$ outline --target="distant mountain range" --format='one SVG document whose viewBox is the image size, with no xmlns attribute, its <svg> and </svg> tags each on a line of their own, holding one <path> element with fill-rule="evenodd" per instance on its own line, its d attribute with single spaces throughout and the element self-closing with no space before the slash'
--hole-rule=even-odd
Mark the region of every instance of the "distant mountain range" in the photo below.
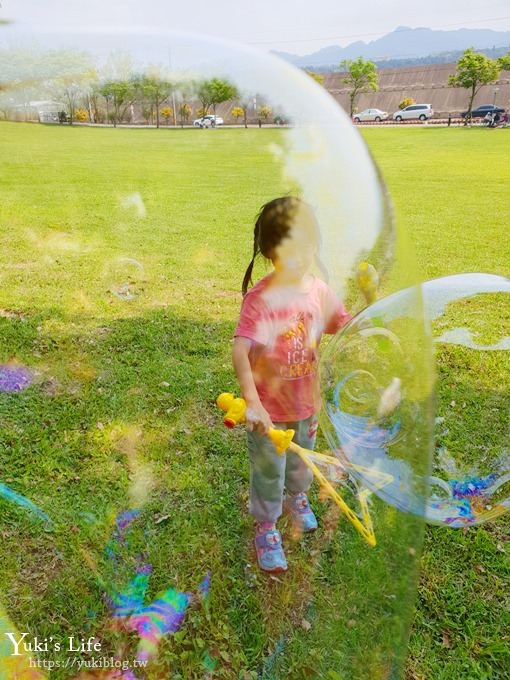
<svg viewBox="0 0 510 680">
<path fill-rule="evenodd" d="M 426 28 L 413 28 L 400 26 L 392 32 L 376 40 L 370 42 L 356 41 L 343 48 L 337 45 L 328 46 L 308 55 L 300 56 L 278 51 L 273 53 L 300 68 L 338 69 L 342 61 L 361 57 L 377 62 L 380 67 L 387 62 L 404 61 L 408 63 L 425 63 L 425 58 L 432 57 L 432 63 L 445 60 L 436 58 L 443 53 L 448 55 L 457 54 L 470 47 L 480 51 L 491 51 L 497 55 L 510 51 L 510 31 L 503 32 L 486 29 L 461 29 L 445 31 Z M 452 62 L 458 57 L 452 56 Z"/>
</svg>

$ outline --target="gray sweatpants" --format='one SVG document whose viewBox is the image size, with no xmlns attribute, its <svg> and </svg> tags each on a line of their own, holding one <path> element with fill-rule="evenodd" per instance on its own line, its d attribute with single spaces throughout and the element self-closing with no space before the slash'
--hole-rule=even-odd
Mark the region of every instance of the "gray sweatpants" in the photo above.
<svg viewBox="0 0 510 680">
<path fill-rule="evenodd" d="M 277 453 L 274 445 L 268 437 L 254 432 L 248 432 L 247 436 L 250 465 L 250 488 L 249 513 L 259 522 L 275 522 L 282 513 L 282 506 L 284 489 L 291 495 L 307 491 L 312 483 L 313 473 L 303 462 L 299 456 L 289 451 L 281 455 Z M 314 415 L 303 421 L 284 423 L 274 423 L 274 427 L 278 429 L 295 429 L 293 441 L 304 448 L 313 449 L 315 442 L 317 427 L 317 416 Z"/>
</svg>

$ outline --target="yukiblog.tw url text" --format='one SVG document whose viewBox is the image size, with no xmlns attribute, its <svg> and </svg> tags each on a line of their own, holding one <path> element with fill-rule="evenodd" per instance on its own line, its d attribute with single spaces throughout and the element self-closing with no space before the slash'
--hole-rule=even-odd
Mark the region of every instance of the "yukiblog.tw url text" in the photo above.
<svg viewBox="0 0 510 680">
<path fill-rule="evenodd" d="M 64 660 L 51 660 L 31 657 L 29 661 L 31 668 L 38 668 L 48 670 L 52 670 L 58 668 L 75 668 L 79 670 L 86 669 L 114 669 L 127 670 L 146 667 L 148 661 L 136 659 L 131 660 L 105 656 L 96 658 L 83 659 L 77 656 L 69 656 Z"/>
</svg>

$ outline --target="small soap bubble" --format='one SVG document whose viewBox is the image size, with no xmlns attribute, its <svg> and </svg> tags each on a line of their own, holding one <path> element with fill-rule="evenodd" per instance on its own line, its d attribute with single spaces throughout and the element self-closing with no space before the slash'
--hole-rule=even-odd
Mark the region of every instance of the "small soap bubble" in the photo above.
<svg viewBox="0 0 510 680">
<path fill-rule="evenodd" d="M 127 196 L 122 199 L 122 206 L 127 209 L 133 208 L 139 217 L 145 217 L 147 211 L 144 202 L 140 193 L 139 192 L 135 192 Z"/>
<path fill-rule="evenodd" d="M 110 282 L 108 290 L 114 296 L 120 300 L 125 301 L 131 301 L 136 299 L 143 293 L 144 279 L 144 269 L 142 264 L 134 258 L 120 257 L 110 264 L 108 268 L 107 275 Z"/>
</svg>

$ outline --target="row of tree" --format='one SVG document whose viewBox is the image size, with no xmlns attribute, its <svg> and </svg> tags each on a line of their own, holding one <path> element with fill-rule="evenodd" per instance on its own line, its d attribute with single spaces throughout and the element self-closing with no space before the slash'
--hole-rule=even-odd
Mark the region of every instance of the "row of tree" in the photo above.
<svg viewBox="0 0 510 680">
<path fill-rule="evenodd" d="M 233 116 L 244 118 L 245 126 L 256 93 L 241 92 L 226 79 L 215 77 L 208 79 L 185 80 L 162 67 L 150 66 L 142 72 L 136 70 L 129 53 L 113 53 L 101 68 L 95 67 L 88 53 L 71 50 L 53 50 L 37 53 L 31 50 L 0 50 L 0 110 L 5 118 L 11 117 L 13 112 L 27 110 L 31 102 L 55 102 L 67 122 L 89 119 L 93 123 L 109 122 L 115 125 L 132 117 L 135 107 L 139 115 L 159 127 L 163 117 L 167 123 L 171 117 L 174 123 L 187 124 L 193 112 L 199 117 L 216 111 L 216 106 L 225 101 L 237 100 Z M 271 113 L 271 107 L 260 105 L 256 115 L 266 119 Z"/>
<path fill-rule="evenodd" d="M 143 72 L 137 72 L 128 53 L 112 53 L 101 69 L 96 67 L 88 53 L 71 50 L 52 50 L 41 53 L 24 50 L 0 50 L 0 109 L 7 118 L 11 109 L 19 109 L 31 101 L 49 99 L 63 104 L 67 121 L 86 120 L 97 123 L 108 122 L 116 125 L 132 116 L 135 105 L 145 118 L 159 127 L 162 117 L 168 122 L 173 117 L 173 123 L 188 124 L 193 109 L 191 102 L 200 102 L 195 111 L 198 118 L 212 110 L 215 115 L 218 103 L 238 99 L 231 113 L 237 119 L 242 117 L 246 125 L 254 93 L 241 93 L 233 84 L 222 78 L 213 78 L 205 80 L 173 80 L 171 72 L 160 67 L 150 66 Z M 510 70 L 510 53 L 494 60 L 470 48 L 465 51 L 456 66 L 456 73 L 449 78 L 449 86 L 468 89 L 467 111 L 471 111 L 476 94 L 482 86 L 495 82 L 499 77 L 501 70 Z M 350 115 L 354 113 L 357 98 L 360 94 L 378 90 L 378 72 L 374 62 L 360 57 L 354 60 L 346 60 L 339 65 L 348 73 L 342 80 L 349 87 Z M 258 108 L 257 115 L 266 119 L 272 113 L 271 106 L 265 105 Z M 324 76 L 309 71 L 310 76 L 322 85 Z"/>
<path fill-rule="evenodd" d="M 225 80 L 218 78 L 176 85 L 169 80 L 154 73 L 135 75 L 125 80 L 109 80 L 96 84 L 89 90 L 88 97 L 90 102 L 89 113 L 92 122 L 97 122 L 100 115 L 98 98 L 102 97 L 106 105 L 108 118 L 115 125 L 124 119 L 128 110 L 136 104 L 148 111 L 151 118 L 155 118 L 156 127 L 160 127 L 160 113 L 166 118 L 175 117 L 175 109 L 169 106 L 161 107 L 173 96 L 179 95 L 179 102 L 176 108 L 181 124 L 187 124 L 193 110 L 189 100 L 193 97 L 201 103 L 197 115 L 204 116 L 212 109 L 216 114 L 216 105 L 239 96 L 235 86 Z M 67 95 L 67 100 L 71 122 L 73 119 L 74 103 Z"/>
<path fill-rule="evenodd" d="M 465 88 L 468 92 L 467 111 L 471 113 L 475 96 L 482 86 L 493 83 L 498 80 L 502 70 L 510 71 L 510 52 L 505 55 L 494 60 L 479 52 L 475 52 L 473 48 L 467 48 L 456 65 L 456 73 L 450 76 L 448 82 L 449 86 Z M 353 60 L 346 60 L 341 63 L 341 67 L 347 71 L 347 75 L 342 82 L 350 87 L 349 99 L 350 103 L 350 116 L 354 113 L 357 98 L 360 94 L 378 90 L 378 79 L 377 68 L 374 62 L 360 58 Z"/>
</svg>

